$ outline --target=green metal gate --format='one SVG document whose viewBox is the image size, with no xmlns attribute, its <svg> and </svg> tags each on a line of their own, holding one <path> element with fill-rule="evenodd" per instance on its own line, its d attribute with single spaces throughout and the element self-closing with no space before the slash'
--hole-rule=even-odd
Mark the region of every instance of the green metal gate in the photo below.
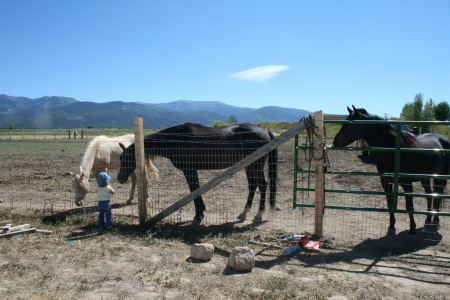
<svg viewBox="0 0 450 300">
<path fill-rule="evenodd" d="M 384 208 L 377 208 L 350 206 L 327 205 L 325 202 L 324 208 L 333 209 L 352 210 L 386 212 L 429 215 L 450 216 L 450 212 L 423 211 L 417 210 L 413 211 L 398 209 L 398 198 L 403 196 L 422 197 L 437 197 L 437 194 L 415 193 L 403 193 L 399 192 L 399 177 L 434 178 L 450 179 L 450 176 L 446 175 L 408 174 L 403 173 L 399 173 L 401 152 L 442 152 L 450 154 L 450 150 L 419 149 L 403 148 L 400 147 L 401 143 L 400 136 L 402 124 L 427 125 L 450 125 L 450 122 L 432 121 L 434 122 L 422 121 L 418 122 L 410 121 L 366 121 L 358 120 L 354 121 L 340 120 L 323 120 L 324 123 L 335 123 L 342 124 L 346 123 L 361 124 L 396 124 L 397 135 L 396 148 L 377 148 L 347 147 L 331 147 L 333 151 L 345 150 L 348 151 L 386 151 L 395 152 L 395 156 L 396 164 L 394 173 L 353 172 L 351 171 L 327 170 L 334 175 L 346 175 L 351 176 L 355 175 L 370 176 L 390 176 L 394 178 L 394 184 L 392 193 L 393 201 L 392 209 Z M 311 142 L 306 145 L 300 145 L 298 134 L 295 138 L 294 171 L 294 184 L 293 207 L 315 207 L 315 204 L 299 203 L 298 198 L 298 192 L 315 191 L 315 188 L 305 187 L 303 180 L 300 187 L 298 175 L 315 173 L 315 170 L 302 168 L 299 164 L 299 151 L 312 151 L 318 148 L 313 139 L 307 139 Z M 375 195 L 388 195 L 388 193 L 382 192 L 341 189 L 330 189 L 324 188 L 324 198 L 329 193 L 356 194 Z M 439 198 L 449 199 L 450 195 L 439 195 Z M 330 149 L 323 149 L 326 151 Z"/>
</svg>

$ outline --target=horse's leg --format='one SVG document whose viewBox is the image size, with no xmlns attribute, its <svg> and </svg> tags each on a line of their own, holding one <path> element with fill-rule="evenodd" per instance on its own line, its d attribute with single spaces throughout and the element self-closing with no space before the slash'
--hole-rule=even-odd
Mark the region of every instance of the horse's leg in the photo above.
<svg viewBox="0 0 450 300">
<path fill-rule="evenodd" d="M 253 170 L 252 165 L 250 165 L 245 168 L 247 180 L 248 182 L 248 188 L 249 192 L 247 200 L 245 207 L 243 211 L 237 218 L 237 219 L 241 220 L 245 220 L 246 218 L 247 213 L 250 212 L 255 193 L 257 186 L 257 185 Z"/>
<path fill-rule="evenodd" d="M 269 171 L 268 175 L 270 192 L 269 199 L 270 205 L 272 209 L 276 210 L 280 210 L 280 209 L 276 204 L 277 183 L 278 175 L 278 152 L 276 147 L 275 149 L 271 151 L 268 155 L 268 171 Z"/>
<path fill-rule="evenodd" d="M 262 158 L 256 162 L 256 166 L 257 170 L 253 173 L 255 173 L 260 192 L 260 204 L 258 212 L 254 219 L 254 222 L 261 222 L 262 220 L 262 216 L 265 210 L 265 204 L 267 188 L 267 182 L 264 175 L 264 166 L 265 158 Z"/>
<path fill-rule="evenodd" d="M 445 187 L 447 183 L 447 179 L 434 179 L 433 189 L 435 193 L 439 194 L 443 194 L 444 192 Z M 442 198 L 437 197 L 433 199 L 433 210 L 439 212 L 442 201 Z M 433 223 L 435 224 L 439 224 L 439 215 L 435 215 L 433 218 Z"/>
<path fill-rule="evenodd" d="M 135 190 L 137 181 L 137 177 L 135 172 L 132 172 L 130 175 L 132 185 L 131 188 L 129 196 L 129 198 L 126 203 L 128 205 L 130 205 L 134 199 L 135 194 Z"/>
<path fill-rule="evenodd" d="M 392 185 L 389 178 L 384 176 L 380 177 L 382 187 L 386 193 L 389 193 L 386 197 L 388 209 L 392 209 L 392 201 L 393 201 L 391 193 L 392 193 Z M 393 212 L 389 212 L 390 219 L 389 220 L 389 225 L 387 234 L 390 235 L 395 235 L 396 233 L 395 225 L 396 221 L 395 216 Z"/>
<path fill-rule="evenodd" d="M 421 180 L 421 183 L 425 191 L 425 193 L 430 194 L 432 193 L 431 185 L 429 177 Z M 430 197 L 426 197 L 427 201 L 427 211 L 431 211 L 432 205 L 432 199 L 434 199 Z M 431 222 L 431 215 L 427 215 L 426 218 L 425 224 L 430 224 Z"/>
<path fill-rule="evenodd" d="M 98 185 L 98 176 L 100 172 L 95 170 L 91 170 L 92 174 L 92 176 L 94 179 L 97 185 Z M 86 178 L 89 180 L 90 178 L 91 177 Z"/>
<path fill-rule="evenodd" d="M 405 193 L 413 193 L 413 191 L 412 180 L 409 178 L 405 178 L 401 185 Z M 415 236 L 416 234 L 415 230 L 416 226 L 416 224 L 414 220 L 414 214 L 410 212 L 409 216 L 410 222 L 410 230 L 409 234 Z M 405 196 L 406 208 L 406 210 L 410 211 L 414 211 L 414 208 L 413 197 L 409 196 Z"/>
<path fill-rule="evenodd" d="M 199 183 L 198 174 L 196 169 L 183 169 L 183 172 L 189 186 L 191 192 L 192 192 L 200 187 Z M 196 197 L 194 200 L 195 209 L 196 213 L 194 219 L 192 223 L 194 225 L 199 225 L 204 217 L 205 205 L 201 196 Z"/>
</svg>

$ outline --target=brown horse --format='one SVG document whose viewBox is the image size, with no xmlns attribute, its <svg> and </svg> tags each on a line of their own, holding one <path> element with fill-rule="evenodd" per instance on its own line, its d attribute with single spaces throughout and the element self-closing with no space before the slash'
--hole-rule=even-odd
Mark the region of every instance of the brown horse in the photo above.
<svg viewBox="0 0 450 300">
<path fill-rule="evenodd" d="M 395 148 L 397 132 L 395 128 L 389 124 L 355 124 L 349 123 L 343 125 L 333 141 L 334 146 L 340 147 L 344 147 L 357 140 L 364 139 L 372 147 Z M 450 175 L 450 154 L 437 151 L 435 152 L 407 152 L 401 153 L 399 173 Z M 448 139 L 441 135 L 432 133 L 423 134 L 416 137 L 406 132 L 401 131 L 401 148 L 436 149 L 450 149 L 450 143 Z M 443 194 L 448 179 L 439 178 L 435 178 L 433 184 L 433 191 L 429 178 L 399 177 L 399 184 L 403 189 L 405 193 L 412 193 L 413 189 L 412 182 L 420 181 L 426 193 L 431 194 L 432 193 Z M 393 173 L 395 165 L 395 152 L 389 152 L 373 151 L 376 158 L 376 166 L 379 173 Z M 385 120 L 375 115 L 369 114 L 361 109 L 356 109 L 353 105 L 353 110 L 347 107 L 349 115 L 346 119 L 350 121 L 361 120 Z M 382 186 L 387 195 L 387 205 L 390 210 L 392 207 L 392 203 L 393 177 L 389 176 L 380 176 Z M 442 198 L 435 198 L 427 197 L 427 211 L 435 210 L 439 212 L 442 200 Z M 388 234 L 395 234 L 395 218 L 394 213 L 390 212 L 390 224 L 388 230 Z M 406 202 L 406 210 L 410 211 L 414 211 L 413 197 L 409 196 L 405 196 Z M 413 214 L 409 214 L 410 224 L 410 235 L 416 235 L 415 231 L 416 225 Z M 439 216 L 435 215 L 432 222 L 439 225 Z M 431 214 L 426 217 L 426 223 L 431 223 Z"/>
</svg>

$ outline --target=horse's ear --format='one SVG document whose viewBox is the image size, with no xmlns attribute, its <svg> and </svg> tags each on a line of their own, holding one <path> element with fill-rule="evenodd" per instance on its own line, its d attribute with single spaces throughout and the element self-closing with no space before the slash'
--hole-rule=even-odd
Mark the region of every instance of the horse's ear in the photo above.
<svg viewBox="0 0 450 300">
<path fill-rule="evenodd" d="M 353 112 L 347 105 L 347 109 L 349 113 L 350 114 L 354 113 Z"/>
<path fill-rule="evenodd" d="M 125 152 L 125 146 L 121 143 L 119 143 L 119 145 Z"/>
<path fill-rule="evenodd" d="M 352 105 L 354 111 L 354 115 L 357 117 L 360 117 L 361 114 L 359 110 L 354 107 L 356 106 Z"/>
<path fill-rule="evenodd" d="M 79 171 L 80 175 L 80 179 L 83 179 L 85 176 L 86 175 L 81 165 Z"/>
</svg>

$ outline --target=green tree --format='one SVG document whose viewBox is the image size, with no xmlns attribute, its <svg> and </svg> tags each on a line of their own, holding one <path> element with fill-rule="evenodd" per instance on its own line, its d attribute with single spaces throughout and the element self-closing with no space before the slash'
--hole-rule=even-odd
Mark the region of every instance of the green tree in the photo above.
<svg viewBox="0 0 450 300">
<path fill-rule="evenodd" d="M 418 94 L 417 93 L 412 104 L 413 109 L 412 112 L 412 120 L 416 121 L 420 121 L 422 120 L 422 116 L 423 110 L 422 112 L 423 104 L 423 94 L 421 93 Z"/>
<path fill-rule="evenodd" d="M 14 125 L 10 125 L 10 130 L 14 130 L 15 129 Z"/>
<path fill-rule="evenodd" d="M 237 124 L 238 122 L 237 117 L 235 115 L 231 115 L 227 120 L 227 123 L 232 124 Z"/>
<path fill-rule="evenodd" d="M 422 116 L 422 120 L 425 121 L 430 121 L 434 120 L 434 114 L 435 106 L 432 99 L 429 99 L 425 104 L 423 109 Z"/>
<path fill-rule="evenodd" d="M 400 116 L 402 120 L 421 121 L 422 121 L 423 115 L 423 94 L 419 93 L 415 95 L 414 100 L 412 103 L 406 103 L 403 108 L 402 111 L 401 116 Z"/>
<path fill-rule="evenodd" d="M 445 121 L 450 119 L 450 108 L 449 104 L 445 101 L 443 102 L 441 102 L 435 106 L 434 113 L 436 120 L 441 121 Z"/>
<path fill-rule="evenodd" d="M 405 120 L 412 120 L 412 109 L 413 111 L 412 103 L 407 103 L 403 106 L 402 111 L 400 114 L 400 119 Z"/>
<path fill-rule="evenodd" d="M 402 111 L 400 115 L 400 119 L 405 120 L 412 120 L 413 118 L 413 104 L 411 103 L 406 103 L 402 109 Z"/>
</svg>

